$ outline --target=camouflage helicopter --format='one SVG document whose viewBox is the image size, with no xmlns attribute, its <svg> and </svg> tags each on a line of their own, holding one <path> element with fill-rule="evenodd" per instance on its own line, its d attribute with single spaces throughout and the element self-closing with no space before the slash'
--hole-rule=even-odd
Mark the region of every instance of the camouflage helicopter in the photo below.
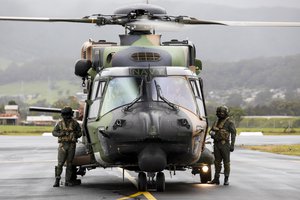
<svg viewBox="0 0 300 200">
<path fill-rule="evenodd" d="M 103 40 L 94 41 L 90 40 L 84 43 L 81 52 L 81 59 L 75 64 L 75 74 L 82 78 L 84 87 L 87 94 L 82 124 L 83 130 L 82 144 L 77 146 L 76 155 L 73 165 L 77 167 L 76 173 L 84 175 L 86 169 L 115 167 L 138 172 L 138 190 L 146 192 L 148 185 L 147 176 L 155 180 L 157 191 L 165 191 L 165 181 L 164 170 L 176 171 L 190 169 L 193 174 L 200 174 L 201 183 L 205 183 L 211 180 L 211 165 L 214 159 L 210 151 L 205 147 L 208 125 L 202 81 L 200 74 L 201 68 L 201 61 L 196 58 L 196 49 L 192 42 L 187 40 L 180 41 L 176 40 L 161 42 L 161 35 L 155 34 L 155 30 L 161 27 L 189 25 L 260 26 L 300 26 L 299 22 L 247 22 L 225 21 L 207 21 L 185 16 L 169 16 L 164 8 L 148 4 L 136 4 L 117 9 L 113 15 L 104 15 L 100 14 L 88 16 L 79 19 L 49 18 L 0 17 L 0 20 L 85 23 L 90 23 L 98 26 L 111 25 L 122 25 L 125 29 L 125 34 L 120 35 L 120 44 Z M 57 109 L 31 108 L 33 110 L 61 112 Z"/>
</svg>

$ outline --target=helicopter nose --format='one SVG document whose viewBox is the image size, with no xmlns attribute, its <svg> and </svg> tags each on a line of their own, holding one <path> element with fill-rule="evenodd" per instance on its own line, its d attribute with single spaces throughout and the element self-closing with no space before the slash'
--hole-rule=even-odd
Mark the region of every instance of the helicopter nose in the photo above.
<svg viewBox="0 0 300 200">
<path fill-rule="evenodd" d="M 142 150 L 138 156 L 138 161 L 139 167 L 141 171 L 150 172 L 159 172 L 164 170 L 167 164 L 166 153 L 158 146 L 159 145 L 149 144 Z"/>
</svg>

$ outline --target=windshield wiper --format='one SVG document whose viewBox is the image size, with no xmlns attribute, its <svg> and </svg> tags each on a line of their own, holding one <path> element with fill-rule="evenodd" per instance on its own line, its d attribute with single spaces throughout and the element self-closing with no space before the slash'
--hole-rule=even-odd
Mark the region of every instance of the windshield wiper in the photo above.
<svg viewBox="0 0 300 200">
<path fill-rule="evenodd" d="M 140 85 L 140 87 L 139 94 L 141 95 L 136 98 L 131 102 L 124 108 L 124 111 L 128 111 L 132 106 L 140 100 L 143 95 L 142 89 L 143 91 L 143 85 L 144 81 L 142 78 L 142 81 Z"/>
<path fill-rule="evenodd" d="M 161 85 L 157 84 L 156 80 L 154 80 L 155 85 L 157 94 L 158 97 L 164 101 L 162 102 L 164 102 L 172 108 L 177 111 L 178 109 L 178 107 L 173 103 L 168 100 L 163 96 L 161 94 L 162 92 L 160 91 L 162 91 L 160 86 Z"/>
<path fill-rule="evenodd" d="M 141 99 L 142 95 L 141 95 L 135 99 L 124 108 L 124 111 L 128 111 L 131 107 Z"/>
</svg>

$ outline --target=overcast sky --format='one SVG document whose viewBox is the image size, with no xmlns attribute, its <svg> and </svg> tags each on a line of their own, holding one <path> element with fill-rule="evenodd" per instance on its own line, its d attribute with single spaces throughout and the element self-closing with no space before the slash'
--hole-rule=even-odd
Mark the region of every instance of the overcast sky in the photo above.
<svg viewBox="0 0 300 200">
<path fill-rule="evenodd" d="M 177 32 L 173 32 L 163 33 L 163 41 L 176 38 L 180 40 L 189 39 L 194 42 L 200 55 L 203 59 L 224 60 L 235 60 L 246 59 L 255 57 L 282 56 L 300 53 L 300 28 L 246 28 L 226 27 L 198 26 L 191 29 L 181 29 Z M 82 43 L 90 38 L 97 40 L 102 39 L 118 42 L 118 34 L 124 33 L 123 28 L 114 26 L 104 27 L 97 27 L 84 24 L 53 24 L 14 22 L 1 22 L 0 27 L 0 49 L 1 57 L 8 53 L 7 49 L 15 50 L 20 49 L 20 52 L 35 55 L 41 53 L 47 54 L 55 52 L 60 55 L 67 50 L 72 55 L 77 55 Z M 199 19 L 216 20 L 226 20 L 291 21 L 300 21 L 300 0 L 149 0 L 149 3 L 164 7 L 170 15 L 188 15 Z M 70 17 L 79 18 L 87 15 L 96 14 L 112 14 L 116 8 L 134 3 L 145 3 L 147 0 L 0 0 L 0 16 L 56 17 Z M 45 46 L 45 41 L 47 41 L 47 47 L 41 52 L 40 48 Z M 28 49 L 29 44 L 32 48 Z"/>
<path fill-rule="evenodd" d="M 96 10 L 109 13 L 118 6 L 133 3 L 143 3 L 148 1 L 146 0 L 87 0 L 28 0 L 0 0 L 1 6 L 4 6 L 8 4 L 14 5 L 17 12 L 22 10 L 26 12 L 27 11 L 43 12 L 48 13 L 50 12 L 54 14 L 62 9 L 66 12 L 70 11 L 76 8 L 83 10 Z M 243 8 L 247 8 L 270 7 L 279 7 L 300 8 L 300 0 L 149 0 L 149 3 L 160 5 L 167 5 L 170 7 L 167 10 L 177 5 L 183 5 L 182 10 L 196 3 L 210 4 L 224 6 Z M 14 12 L 13 10 L 9 10 L 10 12 Z M 54 5 L 57 8 L 53 9 Z"/>
<path fill-rule="evenodd" d="M 298 0 L 188 0 L 185 2 L 194 1 L 195 1 L 203 3 L 208 3 L 236 7 L 248 8 L 251 7 L 283 7 L 300 8 L 300 1 Z M 179 0 L 174 0 L 177 1 L 181 1 Z"/>
</svg>

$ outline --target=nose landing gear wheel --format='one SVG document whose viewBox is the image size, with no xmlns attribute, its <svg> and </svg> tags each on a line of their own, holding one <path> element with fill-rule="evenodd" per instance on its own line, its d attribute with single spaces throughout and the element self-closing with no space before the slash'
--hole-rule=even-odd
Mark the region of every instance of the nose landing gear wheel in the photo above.
<svg viewBox="0 0 300 200">
<path fill-rule="evenodd" d="M 162 192 L 165 191 L 165 177 L 163 172 L 158 172 L 156 176 L 156 184 L 157 190 L 158 192 Z"/>
<path fill-rule="evenodd" d="M 139 172 L 138 177 L 138 190 L 141 191 L 147 191 L 147 178 L 145 173 L 143 172 Z"/>
</svg>

